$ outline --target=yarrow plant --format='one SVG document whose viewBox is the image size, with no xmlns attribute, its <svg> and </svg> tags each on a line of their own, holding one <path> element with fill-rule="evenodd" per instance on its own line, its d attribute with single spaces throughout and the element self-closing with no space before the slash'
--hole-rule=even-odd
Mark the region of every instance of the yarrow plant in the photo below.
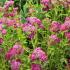
<svg viewBox="0 0 70 70">
<path fill-rule="evenodd" d="M 7 0 L 3 3 L 1 2 L 2 5 L 0 5 L 0 70 L 70 70 L 70 1 L 68 0 Z"/>
</svg>

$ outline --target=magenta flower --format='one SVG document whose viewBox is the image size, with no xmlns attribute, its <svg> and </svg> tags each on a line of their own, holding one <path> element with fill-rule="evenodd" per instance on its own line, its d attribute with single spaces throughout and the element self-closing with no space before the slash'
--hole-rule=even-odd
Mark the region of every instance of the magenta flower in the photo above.
<svg viewBox="0 0 70 70">
<path fill-rule="evenodd" d="M 65 31 L 70 29 L 70 17 L 66 17 L 64 24 L 61 25 L 60 29 L 61 31 Z"/>
<path fill-rule="evenodd" d="M 58 32 L 60 29 L 61 24 L 58 22 L 57 21 L 53 21 L 50 27 L 50 31 L 53 32 Z"/>
<path fill-rule="evenodd" d="M 28 22 L 34 25 L 36 24 L 34 23 L 40 24 L 41 24 L 41 23 L 40 19 L 39 19 L 35 17 L 28 17 L 26 18 L 27 22 Z"/>
<path fill-rule="evenodd" d="M 65 22 L 63 22 L 65 23 L 61 25 L 60 29 L 61 31 L 65 31 L 70 29 L 70 22 L 69 18 L 66 18 Z"/>
<path fill-rule="evenodd" d="M 35 34 L 37 30 L 35 27 L 36 26 L 34 26 L 29 23 L 24 23 L 22 26 L 22 30 L 27 33 L 29 39 L 33 39 Z"/>
<path fill-rule="evenodd" d="M 16 54 L 21 54 L 25 51 L 24 50 L 20 44 L 16 44 L 13 46 L 13 50 L 14 48 L 16 50 Z"/>
<path fill-rule="evenodd" d="M 10 15 L 8 16 L 14 17 L 15 15 L 16 14 L 12 12 L 8 14 Z"/>
<path fill-rule="evenodd" d="M 65 32 L 65 36 L 69 41 L 70 39 L 70 32 Z"/>
<path fill-rule="evenodd" d="M 31 41 L 34 37 L 35 33 L 33 31 L 32 33 L 28 35 L 28 37 Z"/>
<path fill-rule="evenodd" d="M 6 59 L 9 60 L 16 55 L 22 54 L 24 50 L 21 46 L 22 45 L 16 44 L 13 46 L 14 47 L 10 49 L 6 54 Z"/>
<path fill-rule="evenodd" d="M 21 63 L 21 62 L 16 60 L 12 60 L 11 65 L 11 70 L 19 70 Z"/>
<path fill-rule="evenodd" d="M 47 56 L 45 52 L 39 47 L 35 49 L 34 50 L 30 57 L 32 61 L 37 59 L 41 59 L 39 60 L 43 61 L 47 60 Z"/>
<path fill-rule="evenodd" d="M 56 44 L 60 42 L 60 37 L 59 39 L 56 35 L 52 35 L 51 34 L 50 39 L 53 44 Z"/>
<path fill-rule="evenodd" d="M 9 60 L 16 54 L 15 49 L 11 48 L 6 54 L 6 56 L 5 56 L 7 60 Z"/>
<path fill-rule="evenodd" d="M 23 31 L 26 32 L 35 32 L 36 30 L 35 26 L 34 26 L 29 23 L 24 23 L 22 26 Z"/>
<path fill-rule="evenodd" d="M 3 36 L 4 35 L 7 33 L 6 29 L 3 29 L 2 32 Z"/>
<path fill-rule="evenodd" d="M 32 64 L 31 66 L 31 70 L 41 70 L 41 66 L 38 64 Z"/>
<path fill-rule="evenodd" d="M 7 1 L 6 3 L 5 1 L 4 8 L 5 10 L 9 10 L 7 9 L 14 4 L 14 1 Z"/>
<path fill-rule="evenodd" d="M 38 28 L 44 29 L 44 27 L 40 19 L 39 19 L 35 17 L 27 17 L 26 19 L 28 23 L 30 23 L 35 26 L 38 26 Z"/>
<path fill-rule="evenodd" d="M 45 5 L 43 6 L 48 6 L 50 0 L 41 0 L 41 4 Z"/>
<path fill-rule="evenodd" d="M 0 46 L 3 42 L 3 39 L 1 37 L 0 40 Z"/>
<path fill-rule="evenodd" d="M 68 24 L 62 24 L 60 28 L 60 31 L 65 31 L 69 29 Z"/>
</svg>

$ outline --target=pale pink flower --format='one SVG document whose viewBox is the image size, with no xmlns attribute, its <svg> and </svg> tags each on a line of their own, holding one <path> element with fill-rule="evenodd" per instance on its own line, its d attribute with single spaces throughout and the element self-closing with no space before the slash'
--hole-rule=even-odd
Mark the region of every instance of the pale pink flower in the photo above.
<svg viewBox="0 0 70 70">
<path fill-rule="evenodd" d="M 7 32 L 7 30 L 5 29 L 4 30 L 3 28 L 2 33 L 4 36 Z"/>
<path fill-rule="evenodd" d="M 13 26 L 16 22 L 17 21 L 8 19 L 7 22 L 8 27 L 9 26 Z"/>
</svg>

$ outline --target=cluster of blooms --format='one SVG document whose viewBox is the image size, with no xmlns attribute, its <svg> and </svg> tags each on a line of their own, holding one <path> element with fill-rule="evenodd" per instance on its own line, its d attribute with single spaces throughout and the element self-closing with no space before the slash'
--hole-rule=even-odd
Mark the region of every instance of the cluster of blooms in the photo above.
<svg viewBox="0 0 70 70">
<path fill-rule="evenodd" d="M 57 35 L 54 35 L 52 34 L 49 39 L 50 39 L 50 44 L 53 45 L 60 43 L 60 38 L 57 37 Z"/>
<path fill-rule="evenodd" d="M 1 17 L 0 20 L 0 32 L 2 35 L 6 35 L 7 33 L 7 31 L 5 27 L 7 26 L 7 27 L 11 26 L 15 27 L 19 26 L 19 18 L 14 18 L 14 17 L 17 13 L 17 9 L 19 8 L 11 8 L 11 10 L 9 9 L 12 5 L 13 7 L 14 1 L 7 1 L 4 6 L 5 7 L 0 7 L 0 11 L 3 15 L 2 19 Z M 3 40 L 3 38 L 0 38 L 0 44 L 2 44 Z"/>
<path fill-rule="evenodd" d="M 32 62 L 38 59 L 43 62 L 44 61 L 46 61 L 48 57 L 47 56 L 45 52 L 39 47 L 35 49 L 34 50 L 32 54 L 31 54 L 30 58 Z M 40 64 L 32 64 L 32 68 L 31 66 L 32 70 L 41 70 L 41 68 Z"/>
<path fill-rule="evenodd" d="M 45 11 L 49 10 L 50 6 L 49 8 L 50 0 L 41 0 L 41 4 L 44 6 L 43 9 Z"/>
<path fill-rule="evenodd" d="M 41 3 L 45 5 L 46 7 L 48 5 L 49 1 L 50 0 L 41 0 Z"/>
<path fill-rule="evenodd" d="M 33 61 L 37 59 L 41 59 L 39 60 L 43 61 L 47 60 L 47 56 L 45 52 L 43 51 L 42 50 L 39 46 L 38 48 L 34 49 L 34 50 L 30 57 L 32 61 Z"/>
<path fill-rule="evenodd" d="M 10 70 L 19 70 L 21 64 L 20 60 L 12 60 L 11 63 L 11 67 L 12 69 Z"/>
<path fill-rule="evenodd" d="M 64 24 L 58 23 L 60 22 L 52 21 L 50 28 L 50 31 L 55 33 L 53 36 L 53 33 L 50 37 L 50 40 L 54 40 L 52 41 L 53 45 L 55 42 L 55 44 L 60 42 L 61 39 L 57 37 L 56 33 L 57 35 L 58 31 L 59 33 L 64 32 L 64 36 L 69 40 L 70 40 L 70 31 L 69 33 L 70 27 L 70 17 L 66 17 L 65 20 Z"/>
<path fill-rule="evenodd" d="M 18 44 L 15 44 L 13 47 L 13 48 L 10 49 L 6 54 L 6 59 L 11 61 L 10 64 L 11 64 L 11 68 L 12 70 L 19 70 L 20 64 L 22 63 L 20 61 L 19 59 L 16 59 L 16 60 L 12 58 L 20 54 L 22 54 L 24 50 L 21 45 Z M 12 61 L 11 61 L 12 60 Z"/>
<path fill-rule="evenodd" d="M 21 45 L 17 44 L 16 43 L 13 47 L 13 48 L 10 49 L 6 54 L 6 59 L 10 60 L 13 56 L 20 54 L 24 53 L 23 52 L 23 49 Z"/>
<path fill-rule="evenodd" d="M 41 70 L 41 66 L 38 64 L 32 64 L 31 69 L 32 70 Z"/>
<path fill-rule="evenodd" d="M 41 20 L 35 17 L 27 17 L 26 20 L 27 22 L 23 24 L 22 25 L 22 30 L 28 34 L 28 38 L 32 39 L 34 36 L 38 28 L 44 29 L 44 27 L 41 21 L 39 21 Z"/>
<path fill-rule="evenodd" d="M 58 32 L 60 29 L 61 24 L 60 23 L 56 21 L 52 21 L 50 28 L 50 31 L 53 32 Z"/>
</svg>

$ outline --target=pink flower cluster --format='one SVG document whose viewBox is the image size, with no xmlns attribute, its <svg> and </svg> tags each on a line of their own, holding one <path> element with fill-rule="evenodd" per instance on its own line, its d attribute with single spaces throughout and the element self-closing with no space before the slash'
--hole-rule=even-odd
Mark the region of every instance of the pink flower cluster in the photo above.
<svg viewBox="0 0 70 70">
<path fill-rule="evenodd" d="M 3 39 L 1 37 L 0 40 L 0 46 L 3 42 Z"/>
<path fill-rule="evenodd" d="M 50 39 L 54 45 L 55 42 L 55 44 L 59 43 L 61 39 L 57 37 L 56 33 L 59 32 L 59 33 L 63 32 L 66 39 L 67 38 L 69 41 L 70 39 L 70 31 L 69 33 L 70 27 L 70 17 L 66 17 L 65 20 L 66 21 L 62 24 L 58 23 L 60 22 L 52 21 L 52 22 L 50 26 L 50 31 L 55 33 L 56 34 L 52 34 L 50 37 Z"/>
<path fill-rule="evenodd" d="M 27 22 L 23 24 L 22 25 L 22 30 L 28 34 L 28 38 L 33 39 L 34 36 L 38 28 L 44 29 L 44 25 L 42 24 L 41 20 L 35 17 L 27 17 L 26 20 Z"/>
<path fill-rule="evenodd" d="M 41 0 L 41 3 L 46 6 L 48 6 L 48 4 L 50 0 Z"/>
<path fill-rule="evenodd" d="M 35 26 L 34 26 L 29 23 L 24 23 L 22 26 L 23 31 L 26 32 L 32 32 L 36 31 L 36 30 Z"/>
<path fill-rule="evenodd" d="M 28 23 L 29 23 L 35 26 L 38 26 L 38 28 L 44 29 L 44 27 L 40 19 L 39 19 L 35 17 L 27 17 L 26 19 Z"/>
<path fill-rule="evenodd" d="M 39 47 L 35 49 L 34 50 L 30 57 L 32 61 L 37 60 L 35 59 L 40 59 L 42 61 L 46 61 L 47 60 L 47 56 L 45 52 Z"/>
<path fill-rule="evenodd" d="M 50 31 L 53 32 L 58 32 L 60 29 L 61 24 L 60 23 L 56 21 L 52 21 L 50 28 Z"/>
<path fill-rule="evenodd" d="M 58 36 L 53 34 L 49 37 L 50 41 L 50 44 L 54 45 L 60 43 L 61 39 L 57 37 Z"/>
<path fill-rule="evenodd" d="M 50 8 L 49 4 L 50 6 L 50 0 L 41 0 L 41 4 L 44 6 L 43 9 L 44 11 L 48 11 Z"/>
<path fill-rule="evenodd" d="M 32 64 L 31 66 L 31 70 L 41 70 L 41 66 L 38 64 Z"/>
<path fill-rule="evenodd" d="M 11 63 L 11 70 L 19 70 L 21 63 L 19 60 L 12 60 Z"/>
<path fill-rule="evenodd" d="M 10 60 L 10 59 L 16 55 L 21 54 L 22 54 L 24 50 L 23 49 L 21 45 L 17 44 L 16 43 L 13 47 L 13 48 L 10 49 L 6 54 L 6 59 Z"/>
<path fill-rule="evenodd" d="M 68 31 L 70 28 L 70 17 L 66 17 L 65 22 L 62 24 L 58 23 L 60 22 L 52 21 L 52 23 L 50 27 L 50 31 L 53 32 L 64 31 Z"/>
<path fill-rule="evenodd" d="M 16 56 L 23 53 L 24 51 L 24 50 L 20 44 L 16 44 L 13 46 L 14 47 L 10 49 L 6 54 L 6 59 L 9 60 L 10 60 L 11 68 L 11 70 L 19 70 L 21 62 L 19 59 L 14 59 L 15 57 Z M 14 58 L 13 59 L 13 57 L 14 57 Z"/>
<path fill-rule="evenodd" d="M 43 62 L 44 60 L 45 62 L 48 58 L 48 57 L 44 51 L 39 47 L 35 49 L 34 50 L 30 56 L 30 58 L 32 62 L 38 59 Z M 40 64 L 32 63 L 31 66 L 31 70 L 41 70 L 42 69 Z"/>
<path fill-rule="evenodd" d="M 65 36 L 69 41 L 70 39 L 70 32 L 65 32 Z"/>
<path fill-rule="evenodd" d="M 5 10 L 9 10 L 7 9 L 14 4 L 14 1 L 7 1 L 6 3 L 5 1 L 4 8 Z"/>
<path fill-rule="evenodd" d="M 70 17 L 66 17 L 64 24 L 62 24 L 60 30 L 63 31 L 68 31 L 70 28 Z"/>
</svg>

